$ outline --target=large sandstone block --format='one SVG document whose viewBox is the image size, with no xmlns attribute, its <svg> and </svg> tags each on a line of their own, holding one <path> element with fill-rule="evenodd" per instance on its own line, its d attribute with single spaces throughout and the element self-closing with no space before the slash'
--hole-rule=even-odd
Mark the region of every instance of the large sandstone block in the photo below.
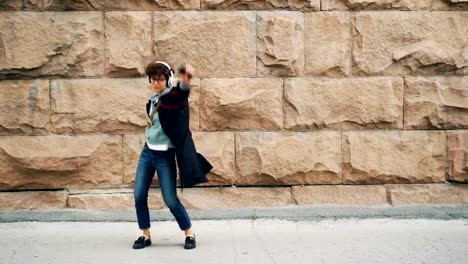
<svg viewBox="0 0 468 264">
<path fill-rule="evenodd" d="M 231 185 L 235 183 L 236 176 L 234 142 L 234 132 L 194 132 L 192 135 L 197 151 L 203 155 L 214 167 L 212 171 L 207 176 L 209 182 L 198 185 L 200 186 L 221 185 Z M 145 143 L 145 134 L 129 134 L 124 136 L 123 151 L 125 168 L 124 171 L 124 182 L 129 186 L 134 184 L 138 162 Z M 152 182 L 153 186 L 160 186 L 156 172 Z"/>
<path fill-rule="evenodd" d="M 272 188 L 257 188 L 253 187 L 245 188 L 228 187 L 224 188 L 189 188 L 178 194 L 181 201 L 187 209 L 198 210 L 203 210 L 221 208 L 241 208 L 264 207 L 279 207 L 291 205 L 293 204 L 290 188 L 286 187 Z"/>
<path fill-rule="evenodd" d="M 55 133 L 77 133 L 100 132 L 107 133 L 130 132 L 142 132 L 146 126 L 149 119 L 146 113 L 146 104 L 148 100 L 153 92 L 146 78 L 129 79 L 120 78 L 116 79 L 90 79 L 52 80 L 50 85 L 51 93 L 52 126 Z"/>
<path fill-rule="evenodd" d="M 78 136 L 52 135 L 48 136 L 7 136 L 0 137 L 0 185 L 0 190 L 21 189 L 52 189 L 72 187 L 107 187 L 116 186 L 122 183 L 123 173 L 123 165 L 121 157 L 122 141 L 121 136 L 96 135 Z"/>
<path fill-rule="evenodd" d="M 261 11 L 257 13 L 257 75 L 293 76 L 298 76 L 303 75 L 304 61 L 304 16 L 302 12 L 284 11 Z"/>
<path fill-rule="evenodd" d="M 21 11 L 38 10 L 42 10 L 42 1 L 44 0 L 27 0 L 23 1 L 13 0 L 4 0 L 0 1 L 0 11 L 10 11 L 10 10 L 14 11 L 18 11 L 23 10 Z"/>
<path fill-rule="evenodd" d="M 468 42 L 466 35 L 468 28 L 468 12 L 411 12 L 389 11 L 387 12 L 362 12 L 354 13 L 352 17 L 353 41 L 353 73 L 359 75 L 431 75 L 458 74 L 462 75 L 468 73 L 468 54 L 464 51 Z"/>
<path fill-rule="evenodd" d="M 402 183 L 420 183 L 445 182 L 445 135 L 444 131 L 382 131 L 344 131 L 342 140 L 343 156 L 343 183 L 348 184 Z"/>
<path fill-rule="evenodd" d="M 25 210 L 58 209 L 67 208 L 67 199 L 68 193 L 65 191 L 26 191 L 24 192 L 0 192 L 0 210 Z"/>
<path fill-rule="evenodd" d="M 404 114 L 405 128 L 414 129 L 434 129 L 468 128 L 468 76 L 463 77 L 405 77 Z"/>
<path fill-rule="evenodd" d="M 152 54 L 151 49 L 151 25 L 152 21 L 151 12 L 134 11 L 126 12 L 115 11 L 117 12 L 105 12 L 105 30 L 106 74 L 109 76 L 135 76 L 144 75 L 146 64 L 150 62 Z"/>
<path fill-rule="evenodd" d="M 402 128 L 403 118 L 402 100 L 403 96 L 403 79 L 398 77 L 375 77 L 373 78 L 289 78 L 285 80 L 284 104 L 284 126 L 288 129 L 320 129 L 324 128 L 345 129 Z"/>
<path fill-rule="evenodd" d="M 211 79 L 203 79 L 201 83 L 200 106 L 200 123 L 201 129 L 209 130 L 232 129 L 281 129 L 283 120 L 282 100 L 283 94 L 283 80 L 279 78 L 235 78 L 231 79 L 213 78 Z"/>
<path fill-rule="evenodd" d="M 0 50 L 4 51 L 0 53 L 0 78 L 13 78 L 27 76 L 37 77 L 42 76 L 61 76 L 65 77 L 88 76 L 103 76 L 104 62 L 103 16 L 101 12 L 3 12 L 0 18 L 0 27 L 2 31 Z"/>
<path fill-rule="evenodd" d="M 135 210 L 134 189 L 122 188 L 117 189 L 90 189 L 86 190 L 80 189 L 71 189 L 68 198 L 68 207 L 77 209 L 100 210 Z M 160 189 L 150 188 L 148 194 L 148 208 L 152 210 L 164 209 L 165 205 Z"/>
<path fill-rule="evenodd" d="M 453 131 L 447 131 L 447 147 L 448 151 L 447 164 L 447 179 L 454 181 L 468 183 L 468 131 L 464 130 L 458 130 Z"/>
<path fill-rule="evenodd" d="M 198 9 L 200 6 L 200 0 L 75 0 L 71 1 L 55 0 L 44 0 L 44 9 L 49 10 L 81 10 L 85 11 L 94 10 L 185 10 Z"/>
<path fill-rule="evenodd" d="M 434 0 L 430 3 L 432 3 L 431 10 L 468 10 L 468 0 Z"/>
<path fill-rule="evenodd" d="M 385 9 L 408 10 L 430 10 L 431 1 L 427 0 L 321 0 L 321 10 L 381 10 Z"/>
<path fill-rule="evenodd" d="M 45 134 L 49 129 L 50 124 L 49 111 L 50 107 L 49 92 L 49 81 L 45 80 L 6 80 L 0 82 L 0 134 Z"/>
<path fill-rule="evenodd" d="M 317 131 L 313 132 L 236 132 L 236 166 L 239 174 L 235 185 L 267 185 L 320 184 L 336 184 L 341 182 L 341 147 L 340 138 L 341 136 L 339 131 Z"/>
<path fill-rule="evenodd" d="M 392 205 L 423 204 L 468 204 L 468 186 L 456 184 L 411 184 L 403 185 L 397 184 L 399 185 L 387 185 L 387 187 L 390 197 Z"/>
<path fill-rule="evenodd" d="M 247 11 L 230 12 L 226 11 L 208 11 L 204 12 L 192 11 L 185 12 L 154 12 L 154 54 L 157 59 L 171 62 L 176 65 L 187 63 L 193 66 L 194 73 L 201 77 L 250 77 L 256 75 L 256 43 L 255 12 Z"/>
<path fill-rule="evenodd" d="M 235 183 L 236 179 L 235 156 L 235 147 L 234 132 L 195 132 L 193 135 L 193 139 L 198 152 L 202 154 L 213 166 L 213 168 L 207 176 L 209 182 L 201 184 L 198 186 L 219 185 L 231 185 Z"/>
<path fill-rule="evenodd" d="M 304 42 L 305 56 L 305 75 L 345 76 L 350 74 L 351 68 L 351 48 L 352 42 L 350 26 L 350 12 L 313 12 L 305 14 L 305 38 Z"/>
<path fill-rule="evenodd" d="M 254 10 L 277 9 L 297 10 L 308 11 L 320 11 L 320 0 L 252 0 L 239 0 L 241 1 L 233 0 L 201 0 L 201 8 L 204 9 L 234 10 Z"/>
<path fill-rule="evenodd" d="M 385 188 L 381 185 L 355 186 L 338 185 L 334 186 L 330 185 L 328 186 L 292 186 L 292 194 L 294 199 L 298 205 L 321 205 L 325 204 L 340 205 L 383 205 L 388 204 Z"/>
</svg>

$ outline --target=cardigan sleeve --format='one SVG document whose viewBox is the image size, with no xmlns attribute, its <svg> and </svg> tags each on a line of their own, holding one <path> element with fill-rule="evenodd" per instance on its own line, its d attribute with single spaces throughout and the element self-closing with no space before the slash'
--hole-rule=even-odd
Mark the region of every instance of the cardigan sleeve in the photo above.
<svg viewBox="0 0 468 264">
<path fill-rule="evenodd" d="M 185 91 L 189 91 L 190 90 L 190 86 L 187 86 L 183 84 L 184 83 L 180 81 L 179 84 L 181 85 L 179 86 L 181 90 Z"/>
</svg>

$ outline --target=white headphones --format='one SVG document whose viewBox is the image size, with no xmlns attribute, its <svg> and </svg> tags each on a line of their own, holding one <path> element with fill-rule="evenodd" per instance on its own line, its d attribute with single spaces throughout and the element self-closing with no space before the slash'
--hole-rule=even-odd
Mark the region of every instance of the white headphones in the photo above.
<svg viewBox="0 0 468 264">
<path fill-rule="evenodd" d="M 170 66 L 165 62 L 161 61 L 157 61 L 154 63 L 159 63 L 165 65 L 170 71 L 170 75 L 167 81 L 167 85 L 169 89 L 170 88 L 172 87 L 172 83 L 174 78 L 173 72 Z"/>
</svg>

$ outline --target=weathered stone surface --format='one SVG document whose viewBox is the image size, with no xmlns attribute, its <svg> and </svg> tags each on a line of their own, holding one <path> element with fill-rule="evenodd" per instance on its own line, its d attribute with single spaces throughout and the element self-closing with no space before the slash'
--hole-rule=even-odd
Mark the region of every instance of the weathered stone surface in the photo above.
<svg viewBox="0 0 468 264">
<path fill-rule="evenodd" d="M 198 9 L 200 6 L 200 0 L 75 0 L 71 1 L 55 0 L 44 0 L 44 9 L 49 10 L 82 10 L 86 11 L 93 10 L 149 10 L 147 11 L 156 10 L 185 10 Z"/>
<path fill-rule="evenodd" d="M 381 185 L 357 186 L 352 186 L 338 185 L 336 186 L 292 186 L 292 194 L 294 199 L 298 205 L 315 205 L 319 204 L 348 205 L 381 205 L 388 204 L 386 194 L 385 188 Z"/>
<path fill-rule="evenodd" d="M 0 210 L 20 210 L 55 209 L 61 209 L 67 207 L 67 191 L 28 191 L 26 192 L 0 192 Z"/>
<path fill-rule="evenodd" d="M 128 189 L 104 189 L 100 190 L 98 189 L 82 190 L 78 189 L 70 190 L 70 194 L 68 198 L 68 207 L 80 209 L 105 210 L 130 210 L 135 208 L 134 189 Z M 148 208 L 151 210 L 163 209 L 165 206 L 160 189 L 150 188 L 148 194 Z"/>
<path fill-rule="evenodd" d="M 135 76 L 144 75 L 146 64 L 150 62 L 152 54 L 151 49 L 151 22 L 152 24 L 151 12 L 135 11 L 124 12 L 117 11 L 113 12 L 105 12 L 105 32 L 106 72 L 107 76 Z"/>
<path fill-rule="evenodd" d="M 179 194 L 179 198 L 187 209 L 204 210 L 208 209 L 223 208 L 277 207 L 290 205 L 293 204 L 290 188 L 285 187 L 275 188 L 245 188 L 227 187 L 225 188 L 188 188 Z"/>
<path fill-rule="evenodd" d="M 435 129 L 468 128 L 468 76 L 463 77 L 406 77 L 405 80 L 404 106 L 405 114 L 404 113 L 405 128 L 416 129 Z"/>
<path fill-rule="evenodd" d="M 431 9 L 434 10 L 468 10 L 468 1 L 466 0 L 432 0 L 432 4 Z"/>
<path fill-rule="evenodd" d="M 349 75 L 351 68 L 351 48 L 352 42 L 350 26 L 350 12 L 313 12 L 305 14 L 305 38 L 304 42 L 305 56 L 305 75 L 316 75 L 339 76 Z"/>
<path fill-rule="evenodd" d="M 302 12 L 284 11 L 259 11 L 257 14 L 257 75 L 264 75 L 289 76 L 298 76 L 303 75 L 304 61 L 304 16 Z"/>
<path fill-rule="evenodd" d="M 454 181 L 468 183 L 468 131 L 464 130 L 455 131 L 447 131 L 447 145 L 448 150 L 447 165 L 447 179 Z"/>
<path fill-rule="evenodd" d="M 236 12 L 222 11 L 208 11 L 204 12 L 189 11 L 185 12 L 154 12 L 154 52 L 157 59 L 171 62 L 177 65 L 187 63 L 191 65 L 199 77 L 250 77 L 256 75 L 256 44 L 255 11 L 240 11 Z"/>
<path fill-rule="evenodd" d="M 121 136 L 96 135 L 78 136 L 50 135 L 52 136 L 16 136 L 0 137 L 0 185 L 0 190 L 19 189 L 37 189 L 42 188 L 47 189 L 73 187 L 109 187 L 121 184 L 123 176 L 123 165 L 121 157 L 122 141 Z"/>
<path fill-rule="evenodd" d="M 236 165 L 239 174 L 237 178 L 236 185 L 298 184 L 336 184 L 341 182 L 341 156 L 340 131 L 316 131 L 314 132 L 299 132 L 295 133 L 285 132 L 236 132 Z"/>
<path fill-rule="evenodd" d="M 403 118 L 402 111 L 403 79 L 398 77 L 375 77 L 371 78 L 289 78 L 285 80 L 284 97 L 285 102 L 284 111 L 285 129 L 315 129 L 330 128 L 335 129 L 402 128 Z"/>
<path fill-rule="evenodd" d="M 193 134 L 193 138 L 197 151 L 203 155 L 213 166 L 213 168 L 207 176 L 209 181 L 207 183 L 199 184 L 199 186 L 218 185 L 231 185 L 235 183 L 236 178 L 235 155 L 234 132 L 197 132 Z"/>
<path fill-rule="evenodd" d="M 281 129 L 283 120 L 282 100 L 283 94 L 282 90 L 283 80 L 279 78 L 235 78 L 229 79 L 214 78 L 210 79 L 203 79 L 201 83 L 200 108 L 200 123 L 201 129 L 211 130 L 228 129 Z"/>
<path fill-rule="evenodd" d="M 431 1 L 427 0 L 321 0 L 321 10 L 382 10 L 386 9 L 407 10 L 430 10 Z"/>
<path fill-rule="evenodd" d="M 200 101 L 201 87 L 201 80 L 199 79 L 192 79 L 191 82 L 191 88 L 189 98 L 189 105 L 190 117 L 189 124 L 190 128 L 192 131 L 196 131 L 200 130 L 200 105 L 201 99 Z M 178 80 L 178 78 L 175 79 Z"/>
<path fill-rule="evenodd" d="M 235 162 L 234 139 L 234 132 L 194 132 L 192 135 L 197 151 L 207 158 L 214 168 L 208 175 L 207 177 L 209 181 L 207 183 L 199 184 L 199 186 L 222 185 L 230 185 L 234 184 L 236 177 Z M 124 169 L 125 179 L 124 181 L 127 185 L 134 184 L 138 162 L 145 143 L 145 136 L 141 134 L 129 134 L 124 136 L 124 157 L 125 171 Z M 159 186 L 158 178 L 156 173 L 153 179 L 152 186 Z M 180 179 L 178 175 L 176 179 Z"/>
<path fill-rule="evenodd" d="M 253 0 L 239 0 L 241 1 L 233 0 L 201 0 L 201 5 L 202 9 L 210 9 L 233 10 L 253 10 L 276 9 L 301 10 L 304 11 L 320 11 L 320 0 Z"/>
<path fill-rule="evenodd" d="M 49 81 L 45 80 L 6 80 L 0 82 L 0 134 L 45 134 L 49 128 L 50 123 L 49 112 L 50 107 L 49 92 Z"/>
<path fill-rule="evenodd" d="M 387 185 L 391 200 L 392 205 L 419 204 L 468 204 L 468 186 L 456 184 L 410 184 L 406 185 Z"/>
<path fill-rule="evenodd" d="M 146 113 L 146 106 L 147 101 L 153 92 L 146 78 L 129 79 L 119 78 L 114 79 L 92 79 L 52 80 L 50 85 L 51 93 L 52 126 L 55 133 L 71 133 L 104 132 L 114 133 L 121 132 L 142 132 L 146 126 L 149 119 Z"/>
<path fill-rule="evenodd" d="M 0 11 L 10 11 L 10 10 L 15 11 L 24 10 L 22 11 L 35 10 L 41 10 L 42 8 L 42 1 L 44 0 L 25 0 L 21 1 L 17 0 L 4 0 L 0 1 Z"/>
<path fill-rule="evenodd" d="M 359 12 L 352 15 L 353 32 L 353 73 L 360 75 L 410 75 L 415 74 L 419 75 L 468 74 L 468 54 L 464 51 L 468 43 L 466 36 L 468 29 L 468 12 L 411 12 L 389 11 L 387 12 Z"/>
<path fill-rule="evenodd" d="M 2 12 L 0 19 L 0 27 L 2 31 L 0 46 L 0 78 L 14 78 L 22 76 L 63 76 L 67 77 L 86 76 L 102 76 L 104 67 L 103 31 L 103 16 L 101 12 Z"/>
<path fill-rule="evenodd" d="M 342 147 L 343 149 L 343 183 L 348 184 L 401 183 L 422 183 L 441 182 L 445 181 L 445 131 L 382 131 L 343 131 Z"/>
</svg>

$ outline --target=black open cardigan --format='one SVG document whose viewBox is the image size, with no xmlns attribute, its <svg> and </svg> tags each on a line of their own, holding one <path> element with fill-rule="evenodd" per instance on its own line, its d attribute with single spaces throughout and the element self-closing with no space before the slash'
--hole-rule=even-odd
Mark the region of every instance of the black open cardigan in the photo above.
<svg viewBox="0 0 468 264">
<path fill-rule="evenodd" d="M 161 126 L 164 132 L 169 138 L 175 147 L 177 164 L 178 166 L 182 191 L 184 187 L 192 187 L 197 184 L 203 183 L 208 181 L 207 176 L 208 172 L 212 170 L 213 167 L 207 159 L 201 154 L 197 152 L 192 138 L 192 134 L 189 127 L 189 120 L 190 116 L 188 98 L 191 90 L 185 91 L 180 88 L 180 80 L 176 86 L 172 88 L 171 92 L 160 97 L 160 105 L 157 111 Z M 146 111 L 149 118 L 150 113 L 151 99 L 147 101 Z"/>
</svg>

